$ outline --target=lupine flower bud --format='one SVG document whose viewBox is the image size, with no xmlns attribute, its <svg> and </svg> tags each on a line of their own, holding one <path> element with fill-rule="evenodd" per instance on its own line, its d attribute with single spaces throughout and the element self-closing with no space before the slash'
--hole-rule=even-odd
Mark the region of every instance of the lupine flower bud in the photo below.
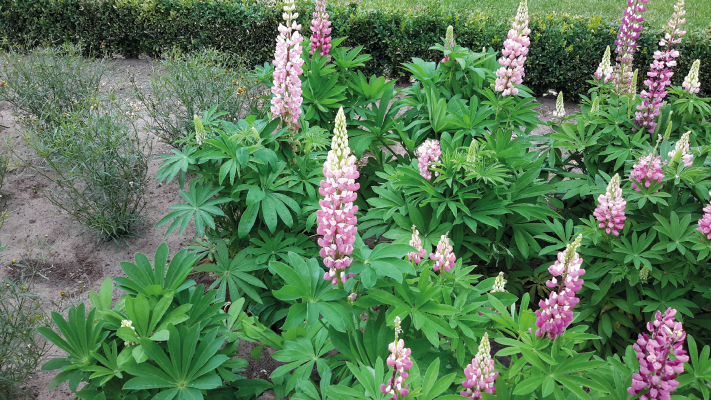
<svg viewBox="0 0 711 400">
<path fill-rule="evenodd" d="M 670 119 L 667 125 L 665 133 L 663 137 L 664 142 L 665 141 L 669 139 L 670 137 L 673 126 L 673 122 L 671 121 L 671 117 L 673 113 L 673 111 L 670 111 L 669 118 Z"/>
<path fill-rule="evenodd" d="M 563 93 L 562 91 L 558 93 L 558 94 L 556 102 L 556 110 L 551 114 L 556 117 L 560 119 L 561 119 L 566 115 L 564 106 Z"/>
<path fill-rule="evenodd" d="M 691 94 L 699 93 L 700 89 L 699 74 L 700 64 L 700 60 L 696 59 L 693 64 L 691 68 L 682 85 L 685 90 Z"/>
<path fill-rule="evenodd" d="M 446 32 L 445 41 L 446 42 L 445 46 L 449 51 L 453 50 L 454 45 L 454 41 L 453 26 L 449 25 Z M 443 63 L 448 61 L 452 59 L 448 56 L 445 56 L 442 61 Z"/>
<path fill-rule="evenodd" d="M 275 68 L 273 74 L 274 84 L 271 89 L 273 96 L 271 102 L 271 111 L 274 117 L 281 117 L 284 122 L 298 129 L 301 112 L 302 97 L 301 82 L 299 76 L 303 73 L 302 66 L 304 61 L 301 57 L 302 49 L 301 43 L 304 39 L 300 34 L 301 25 L 297 24 L 298 13 L 293 12 L 295 8 L 295 0 L 284 0 L 283 15 L 285 22 L 278 27 L 280 33 L 276 40 L 275 58 L 273 62 Z"/>
<path fill-rule="evenodd" d="M 421 176 L 428 180 L 431 180 L 432 176 L 430 169 L 433 164 L 439 162 L 439 158 L 442 154 L 439 142 L 435 140 L 428 139 L 417 149 L 418 162 L 418 166 Z M 438 177 L 438 174 L 434 175 Z"/>
<path fill-rule="evenodd" d="M 630 87 L 630 83 L 632 75 L 633 56 L 638 46 L 636 41 L 639 37 L 643 20 L 642 14 L 646 9 L 645 5 L 649 0 L 628 0 L 628 6 L 625 10 L 615 44 L 616 44 L 617 62 L 613 73 L 615 85 L 615 92 L 619 94 L 627 93 Z"/>
<path fill-rule="evenodd" d="M 607 46 L 601 62 L 598 67 L 598 68 L 594 74 L 595 78 L 602 80 L 605 84 L 611 79 L 613 71 L 611 64 L 610 57 L 611 54 L 609 45 Z"/>
<path fill-rule="evenodd" d="M 630 175 L 630 181 L 632 182 L 632 186 L 635 191 L 639 192 L 641 191 L 636 185 L 635 181 L 642 183 L 647 187 L 650 187 L 653 181 L 662 182 L 664 175 L 661 165 L 661 156 L 654 156 L 654 152 L 648 155 L 640 158 L 637 164 L 634 165 Z"/>
<path fill-rule="evenodd" d="M 620 187 L 620 181 L 619 174 L 616 174 L 611 180 L 607 188 L 606 192 L 598 197 L 598 205 L 593 214 L 600 223 L 598 228 L 605 228 L 606 233 L 611 233 L 615 236 L 619 236 L 619 232 L 624 226 L 626 202 L 622 196 L 622 190 Z"/>
<path fill-rule="evenodd" d="M 417 230 L 415 225 L 412 225 L 413 234 L 409 244 L 411 246 L 418 250 L 417 252 L 410 252 L 407 256 L 409 261 L 413 261 L 417 264 L 421 263 L 421 258 L 426 256 L 426 252 L 422 246 L 422 242 L 419 236 L 419 231 Z"/>
<path fill-rule="evenodd" d="M 551 291 L 548 299 L 539 301 L 540 309 L 536 311 L 537 320 L 535 325 L 539 328 L 535 331 L 536 336 L 554 339 L 563 332 L 573 319 L 572 309 L 580 302 L 575 295 L 582 287 L 584 281 L 579 278 L 587 272 L 581 268 L 583 261 L 576 252 L 582 240 L 582 235 L 578 235 L 574 241 L 566 246 L 566 250 L 558 253 L 556 262 L 548 268 L 549 272 L 554 276 L 546 282 L 546 286 L 553 289 L 558 286 L 558 290 Z M 558 283 L 557 276 L 561 276 L 562 280 Z"/>
<path fill-rule="evenodd" d="M 659 44 L 664 50 L 657 50 L 654 54 L 654 60 L 650 66 L 650 70 L 647 74 L 649 78 L 643 82 L 649 89 L 641 91 L 640 96 L 643 100 L 635 115 L 635 123 L 641 128 L 646 129 L 652 134 L 655 130 L 657 124 L 655 120 L 660 114 L 660 110 L 667 92 L 666 87 L 671 84 L 671 78 L 674 74 L 673 69 L 677 64 L 676 59 L 680 53 L 671 47 L 675 44 L 679 44 L 686 32 L 680 29 L 685 22 L 684 0 L 679 0 L 674 7 L 674 12 L 666 27 L 664 38 L 660 40 Z"/>
<path fill-rule="evenodd" d="M 462 382 L 462 386 L 466 389 L 460 392 L 460 395 L 473 400 L 478 400 L 482 399 L 482 392 L 493 394 L 496 390 L 494 383 L 499 374 L 495 370 L 495 363 L 491 356 L 491 349 L 487 332 L 482 338 L 477 354 L 468 366 L 464 370 L 466 380 Z"/>
<path fill-rule="evenodd" d="M 435 265 L 433 266 L 433 270 L 437 272 L 440 268 L 444 268 L 444 271 L 448 272 L 455 266 L 456 257 L 453 251 L 453 246 L 449 242 L 448 236 L 449 232 L 444 235 L 442 235 L 438 244 L 435 252 L 430 254 L 430 259 L 435 261 Z"/>
<path fill-rule="evenodd" d="M 711 202 L 705 207 L 703 208 L 704 214 L 698 222 L 699 227 L 696 230 L 702 233 L 709 240 L 711 240 Z M 709 194 L 711 195 L 711 191 Z"/>
<path fill-rule="evenodd" d="M 600 97 L 598 96 L 593 100 L 590 111 L 592 113 L 598 113 L 600 108 Z"/>
<path fill-rule="evenodd" d="M 310 40 L 310 54 L 313 55 L 316 50 L 320 48 L 320 55 L 323 57 L 327 56 L 332 46 L 330 33 L 332 29 L 329 19 L 329 15 L 326 11 L 326 4 L 325 0 L 315 0 L 315 11 L 313 15 L 312 25 L 311 29 L 313 34 Z"/>
<path fill-rule="evenodd" d="M 324 236 L 317 241 L 321 247 L 320 254 L 324 259 L 324 263 L 330 270 L 324 274 L 324 280 L 330 280 L 335 286 L 339 279 L 343 283 L 354 274 L 347 274 L 343 271 L 350 266 L 352 261 L 350 257 L 355 241 L 357 219 L 355 215 L 359 208 L 352 203 L 356 200 L 359 185 L 356 181 L 359 176 L 356 164 L 356 158 L 351 153 L 348 143 L 345 116 L 341 107 L 336 117 L 331 149 L 324 164 L 323 171 L 325 179 L 320 182 L 319 193 L 325 198 L 319 201 L 320 208 L 317 212 L 317 234 Z"/>
<path fill-rule="evenodd" d="M 527 4 L 527 0 L 521 0 L 516 17 L 504 43 L 504 47 L 502 51 L 502 56 L 498 62 L 503 66 L 496 71 L 495 91 L 503 93 L 502 96 L 515 95 L 519 92 L 515 85 L 521 84 L 524 76 L 524 64 L 526 60 L 530 43 L 529 35 L 531 31 L 528 26 L 529 20 Z"/>
<path fill-rule="evenodd" d="M 196 136 L 195 136 L 197 144 L 201 146 L 203 142 L 206 138 L 206 132 L 204 127 L 200 119 L 197 115 L 194 115 L 194 123 L 196 132 Z"/>
<path fill-rule="evenodd" d="M 632 101 L 636 100 L 637 92 L 638 72 L 640 71 L 637 69 L 635 69 L 630 84 L 629 92 L 628 93 L 632 95 Z"/>
<path fill-rule="evenodd" d="M 688 362 L 689 358 L 683 346 L 686 335 L 681 322 L 675 321 L 676 310 L 669 307 L 662 317 L 661 311 L 656 311 L 655 319 L 647 323 L 650 336 L 645 333 L 639 334 L 637 342 L 633 345 L 640 367 L 639 372 L 632 375 L 632 385 L 627 390 L 630 395 L 635 396 L 642 394 L 639 398 L 644 400 L 655 399 L 671 399 L 670 394 L 675 391 L 679 384 L 675 379 L 677 375 L 684 372 L 684 363 Z M 670 355 L 674 355 L 675 359 L 671 360 Z"/>
<path fill-rule="evenodd" d="M 135 327 L 132 326 L 132 321 L 130 320 L 122 320 L 121 323 L 121 327 L 126 327 L 131 328 L 135 333 Z M 138 344 L 139 343 L 134 342 L 130 342 L 124 341 L 124 345 L 127 346 L 134 346 Z"/>
<path fill-rule="evenodd" d="M 506 292 L 505 287 L 506 282 L 507 282 L 504 278 L 504 273 L 500 272 L 498 276 L 496 277 L 494 285 L 490 293 L 502 292 Z"/>
<path fill-rule="evenodd" d="M 392 395 L 391 400 L 397 400 L 398 396 L 407 396 L 409 393 L 409 385 L 404 383 L 410 374 L 406 371 L 411 368 L 413 364 L 410 358 L 411 353 L 411 349 L 405 348 L 404 341 L 398 337 L 402 333 L 400 317 L 395 317 L 395 338 L 393 342 L 389 344 L 388 348 L 391 352 L 386 361 L 387 365 L 393 368 L 393 376 L 388 380 L 387 384 L 381 384 L 380 388 L 382 393 L 388 395 Z"/>
<path fill-rule="evenodd" d="M 675 145 L 675 149 L 669 152 L 667 156 L 671 157 L 670 167 L 679 162 L 683 162 L 686 167 L 690 167 L 693 163 L 693 155 L 689 153 L 690 147 L 689 138 L 691 131 L 687 131 L 680 139 Z"/>
<path fill-rule="evenodd" d="M 347 297 L 347 301 L 351 304 L 353 304 L 355 301 L 357 297 L 357 293 L 353 292 L 355 293 L 350 293 Z"/>
<path fill-rule="evenodd" d="M 649 270 L 647 266 L 643 266 L 639 273 L 639 277 L 641 282 L 645 283 L 647 282 L 649 275 Z"/>
</svg>

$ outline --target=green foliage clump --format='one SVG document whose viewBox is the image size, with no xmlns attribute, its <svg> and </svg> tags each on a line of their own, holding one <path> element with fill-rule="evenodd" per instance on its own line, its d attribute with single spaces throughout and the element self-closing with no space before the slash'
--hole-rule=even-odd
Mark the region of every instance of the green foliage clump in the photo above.
<svg viewBox="0 0 711 400">
<path fill-rule="evenodd" d="M 1 98 L 14 105 L 20 117 L 24 142 L 39 157 L 18 155 L 35 172 L 51 180 L 53 185 L 43 192 L 49 200 L 105 240 L 119 238 L 133 234 L 140 223 L 145 202 L 148 165 L 152 142 L 139 136 L 133 116 L 133 112 L 110 94 L 101 93 L 100 84 L 104 69 L 102 61 L 93 61 L 82 57 L 76 47 L 67 46 L 63 48 L 37 49 L 26 53 L 13 51 L 4 55 L 6 83 L 0 93 Z"/>
<path fill-rule="evenodd" d="M 256 108 L 257 103 L 254 80 L 249 78 L 247 69 L 237 59 L 210 49 L 206 49 L 195 53 L 185 54 L 168 54 L 160 66 L 161 71 L 155 73 L 145 88 L 135 88 L 136 96 L 147 112 L 150 129 L 155 135 L 167 142 L 178 146 L 188 137 L 193 128 L 191 118 L 195 115 L 201 115 L 215 106 L 213 113 L 229 121 L 233 121 L 242 117 Z"/>
</svg>

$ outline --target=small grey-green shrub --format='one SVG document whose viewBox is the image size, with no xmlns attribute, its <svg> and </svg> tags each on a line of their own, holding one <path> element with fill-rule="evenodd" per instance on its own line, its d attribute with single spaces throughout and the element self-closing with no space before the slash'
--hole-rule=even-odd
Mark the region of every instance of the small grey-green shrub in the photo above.
<svg viewBox="0 0 711 400">
<path fill-rule="evenodd" d="M 3 55 L 0 73 L 5 84 L 0 87 L 0 99 L 12 104 L 19 115 L 19 121 L 25 125 L 38 125 L 45 128 L 55 126 L 64 118 L 71 115 L 88 113 L 98 102 L 100 92 L 99 88 L 105 69 L 102 61 L 85 59 L 81 55 L 81 47 L 66 45 L 62 47 L 50 48 L 39 48 L 27 52 L 19 51 L 8 52 Z"/>
<path fill-rule="evenodd" d="M 40 327 L 52 327 L 52 321 L 44 310 L 39 295 L 33 292 L 33 274 L 28 278 L 23 277 L 18 280 L 0 280 L 0 399 L 14 399 L 19 393 L 20 386 L 29 377 L 34 374 L 47 353 L 51 345 L 36 330 Z"/>
<path fill-rule="evenodd" d="M 216 113 L 226 113 L 221 118 L 225 120 L 232 121 L 244 116 L 258 104 L 255 94 L 256 81 L 248 77 L 249 72 L 237 58 L 224 54 L 212 49 L 208 49 L 185 55 L 177 53 L 169 54 L 161 63 L 161 70 L 153 74 L 152 78 L 145 87 L 139 88 L 134 81 L 135 93 L 149 117 L 149 127 L 154 134 L 166 142 L 177 147 L 194 132 L 193 115 L 201 115 L 213 106 L 217 106 Z"/>
<path fill-rule="evenodd" d="M 54 184 L 43 192 L 51 202 L 106 240 L 110 240 L 132 235 L 140 224 L 145 204 L 148 163 L 151 152 L 152 142 L 141 138 L 134 123 L 115 101 L 100 111 L 91 112 L 86 116 L 67 117 L 57 126 L 49 130 L 39 127 L 28 127 L 24 137 L 25 141 L 40 157 L 41 161 L 32 163 L 33 170 L 51 180 Z"/>
</svg>

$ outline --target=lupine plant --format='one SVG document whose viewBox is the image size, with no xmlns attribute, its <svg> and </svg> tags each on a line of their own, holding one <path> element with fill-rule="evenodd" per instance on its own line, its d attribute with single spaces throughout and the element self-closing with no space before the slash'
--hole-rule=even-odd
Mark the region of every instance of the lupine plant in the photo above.
<svg viewBox="0 0 711 400">
<path fill-rule="evenodd" d="M 578 113 L 566 111 L 561 92 L 551 134 L 529 135 L 541 122 L 523 74 L 530 34 L 526 0 L 521 3 L 500 55 L 491 48 L 475 52 L 458 44 L 449 28 L 434 60 L 414 59 L 402 66 L 413 78 L 402 90 L 383 77 L 367 77 L 359 70 L 371 56 L 342 46 L 346 38 L 329 38 L 325 1 L 315 2 L 309 55 L 300 51 L 299 21 L 291 0 L 287 3 L 274 63 L 255 72 L 264 83 L 273 82 L 274 119 L 223 121 L 209 113 L 194 120 L 195 132 L 183 147 L 166 156 L 156 179 L 179 182 L 184 203 L 174 205 L 158 225 L 168 224 L 167 233 L 196 226 L 196 244 L 170 257 L 162 245 L 152 263 L 143 255 L 121 266 L 129 277 L 114 280 L 126 294 L 113 305 L 110 281 L 91 297 L 91 304 L 55 318 L 62 334 L 42 332 L 70 355 L 48 363 L 47 368 L 62 369 L 55 382 L 89 382 L 77 395 L 82 398 L 256 398 L 270 388 L 279 399 L 316 400 L 495 399 L 709 398 L 711 280 L 706 272 L 711 255 L 711 167 L 707 166 L 710 101 L 699 97 L 698 65 L 679 88 L 651 76 L 639 97 L 632 63 L 646 1 L 630 0 L 617 41 L 615 66 L 608 47 Z M 239 339 L 259 342 L 251 355 L 256 358 L 267 345 L 275 350 L 270 357 L 282 363 L 266 380 L 238 377 L 245 361 L 233 357 Z M 679 7 L 660 54 L 668 54 L 683 16 Z M 208 289 L 189 280 L 190 272 L 218 275 Z M 656 124 L 636 125 L 637 111 Z M 651 73 L 674 66 L 666 62 Z M 88 332 L 79 342 L 75 330 Z"/>
</svg>

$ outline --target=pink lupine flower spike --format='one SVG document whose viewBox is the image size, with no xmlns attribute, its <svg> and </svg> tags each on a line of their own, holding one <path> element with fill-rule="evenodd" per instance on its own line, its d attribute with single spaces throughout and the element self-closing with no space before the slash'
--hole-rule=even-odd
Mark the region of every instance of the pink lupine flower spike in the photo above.
<svg viewBox="0 0 711 400">
<path fill-rule="evenodd" d="M 515 19 L 504 43 L 504 47 L 502 51 L 502 56 L 498 62 L 503 66 L 496 71 L 495 91 L 502 93 L 502 96 L 514 95 L 518 94 L 518 89 L 515 85 L 521 84 L 525 75 L 524 70 L 524 64 L 526 60 L 530 44 L 530 40 L 528 36 L 531 31 L 528 26 L 529 21 L 527 0 L 521 0 Z"/>
<path fill-rule="evenodd" d="M 336 117 L 332 148 L 329 152 L 323 167 L 324 178 L 320 183 L 319 193 L 325 198 L 319 201 L 320 208 L 317 212 L 317 234 L 324 236 L 317 241 L 321 247 L 320 254 L 324 259 L 324 263 L 329 270 L 324 276 L 324 280 L 330 280 L 335 285 L 339 283 L 344 284 L 348 278 L 356 276 L 345 273 L 345 269 L 349 267 L 352 261 L 351 256 L 357 230 L 357 219 L 355 215 L 359 208 L 352 203 L 357 199 L 357 192 L 359 185 L 356 181 L 359 176 L 356 164 L 356 159 L 348 146 L 345 115 L 341 107 Z"/>
<path fill-rule="evenodd" d="M 580 277 L 587 272 L 581 268 L 583 261 L 576 252 L 582 240 L 582 235 L 578 235 L 574 241 L 566 246 L 566 250 L 558 253 L 556 262 L 548 268 L 549 272 L 554 276 L 546 282 L 546 286 L 553 289 L 557 286 L 558 290 L 551 291 L 548 299 L 539 301 L 540 309 L 536 311 L 536 324 L 538 328 L 535 333 L 536 336 L 554 339 L 563 333 L 565 329 L 573 320 L 573 314 L 572 309 L 581 301 L 576 296 L 576 292 L 580 290 L 584 282 Z M 560 275 L 561 281 L 556 280 Z"/>
<path fill-rule="evenodd" d="M 669 307 L 663 315 L 659 310 L 656 311 L 654 320 L 647 323 L 647 328 L 651 334 L 639 334 L 637 342 L 633 345 L 640 367 L 639 372 L 632 375 L 632 385 L 627 390 L 631 396 L 642 395 L 638 398 L 642 400 L 659 399 L 667 400 L 671 398 L 671 393 L 675 391 L 679 384 L 676 380 L 677 375 L 684 372 L 684 364 L 690 360 L 683 346 L 686 335 L 681 322 L 675 321 L 676 310 Z M 673 360 L 669 359 L 672 354 L 676 358 Z"/>
</svg>

